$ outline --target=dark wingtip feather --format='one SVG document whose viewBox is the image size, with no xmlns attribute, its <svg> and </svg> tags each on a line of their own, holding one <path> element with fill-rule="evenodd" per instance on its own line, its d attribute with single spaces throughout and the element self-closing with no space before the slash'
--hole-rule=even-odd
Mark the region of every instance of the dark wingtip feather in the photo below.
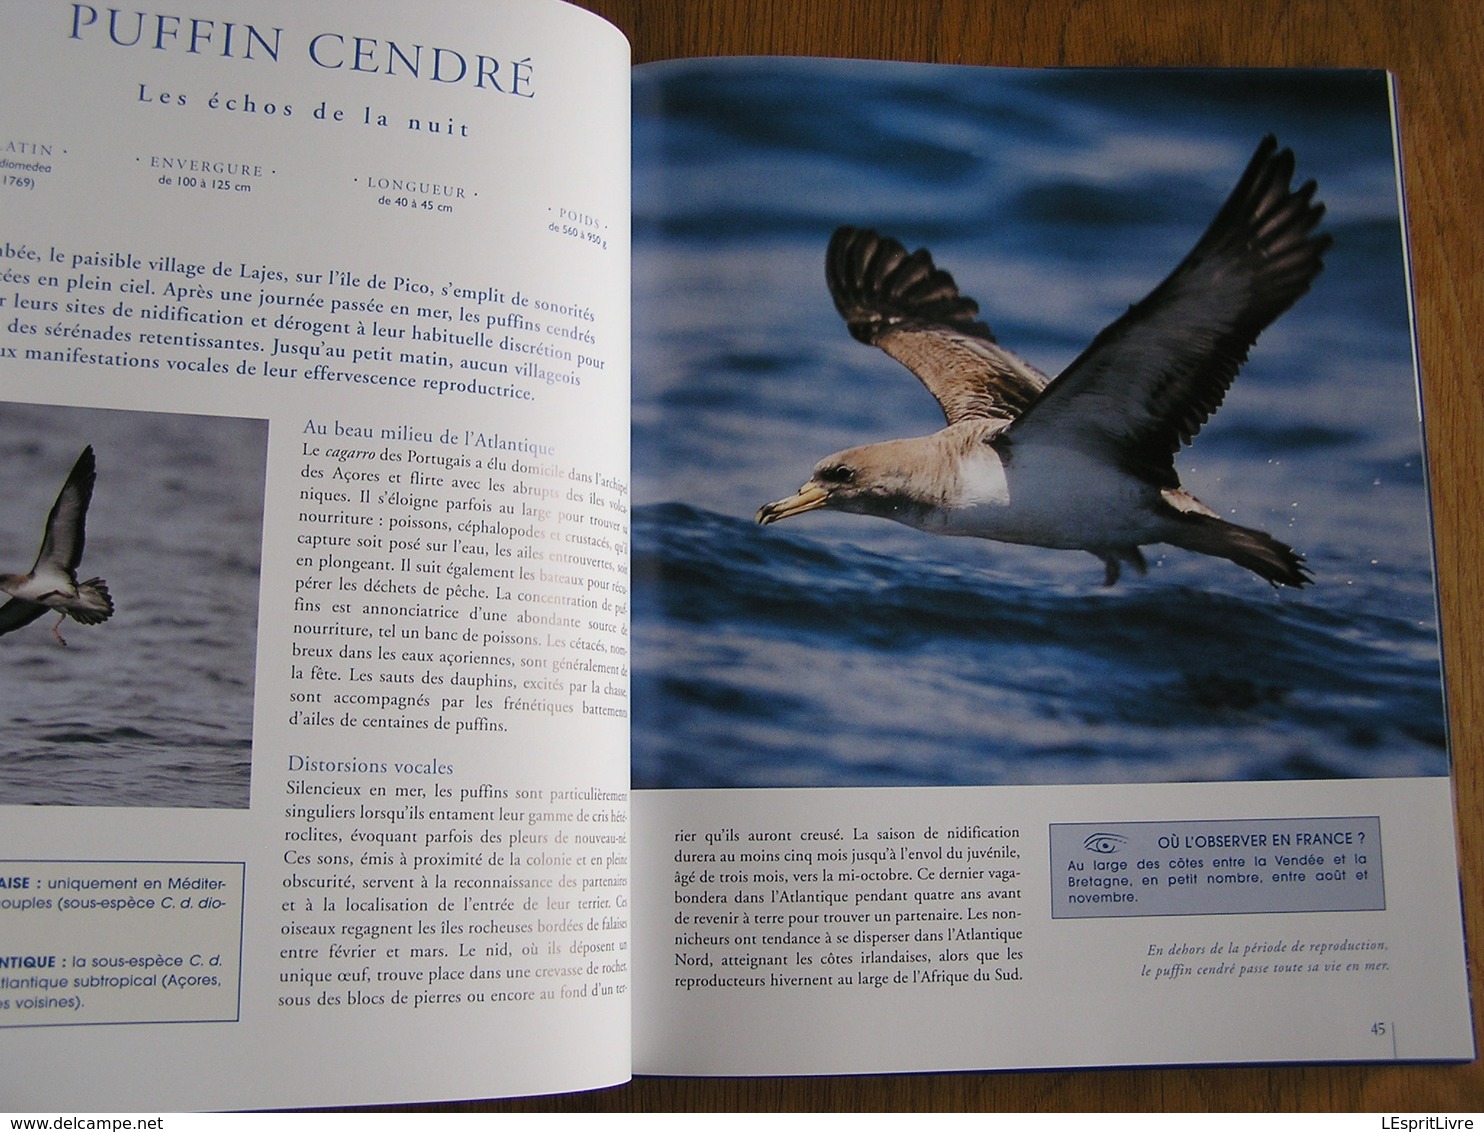
<svg viewBox="0 0 1484 1132">
<path fill-rule="evenodd" d="M 942 325 L 967 335 L 994 342 L 989 326 L 979 319 L 978 303 L 960 293 L 952 275 L 936 267 L 926 248 L 909 253 L 899 241 L 870 230 L 845 226 L 834 231 L 826 252 L 826 280 L 832 297 L 852 336 L 870 345 L 885 330 L 904 325 Z"/>
</svg>

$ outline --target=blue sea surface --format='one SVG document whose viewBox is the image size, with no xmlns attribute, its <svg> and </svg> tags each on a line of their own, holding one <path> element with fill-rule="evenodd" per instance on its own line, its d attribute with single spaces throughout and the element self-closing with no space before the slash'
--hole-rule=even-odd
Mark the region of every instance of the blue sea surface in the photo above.
<svg viewBox="0 0 1484 1132">
<path fill-rule="evenodd" d="M 635 81 L 633 777 L 636 788 L 1177 781 L 1442 775 L 1448 768 L 1429 525 L 1387 81 L 1379 72 L 1021 72 L 830 61 L 737 59 L 641 67 Z M 823 249 L 837 225 L 867 226 L 933 252 L 1005 345 L 1050 374 L 1060 371 L 1110 321 L 1150 291 L 1193 245 L 1267 132 L 1296 152 L 1300 179 L 1316 178 L 1334 243 L 1314 289 L 1264 333 L 1221 410 L 1176 461 L 1186 487 L 1225 518 L 1267 530 L 1305 554 L 1316 584 L 1282 592 L 1227 561 L 1152 546 L 1149 575 L 1102 587 L 1102 565 L 1090 555 L 926 535 L 882 520 L 817 513 L 761 529 L 755 509 L 796 490 L 820 457 L 852 445 L 933 432 L 944 424 L 936 403 L 903 367 L 848 335 L 823 284 Z"/>
<path fill-rule="evenodd" d="M 0 403 L 0 476 L 8 486 L 0 507 L 0 570 L 26 571 L 36 556 L 49 510 L 80 451 L 89 444 L 96 450 L 97 478 L 88 517 L 80 576 L 104 578 L 115 603 L 114 615 L 99 625 L 61 624 L 65 648 L 52 635 L 53 613 L 0 637 L 0 804 L 150 807 L 247 808 L 249 799 L 267 423 L 263 420 Z"/>
</svg>

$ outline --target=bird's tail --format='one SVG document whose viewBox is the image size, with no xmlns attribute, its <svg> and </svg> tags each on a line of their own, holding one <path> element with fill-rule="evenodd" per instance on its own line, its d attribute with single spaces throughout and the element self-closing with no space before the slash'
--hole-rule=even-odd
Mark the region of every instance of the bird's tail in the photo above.
<svg viewBox="0 0 1484 1132">
<path fill-rule="evenodd" d="M 77 584 L 78 601 L 67 608 L 67 615 L 83 625 L 95 625 L 107 620 L 114 613 L 114 605 L 106 584 L 102 578 L 93 578 Z"/>
<path fill-rule="evenodd" d="M 1263 531 L 1234 524 L 1214 516 L 1193 512 L 1183 512 L 1180 517 L 1181 521 L 1165 540 L 1174 545 L 1196 552 L 1225 558 L 1255 573 L 1271 583 L 1299 587 L 1310 584 L 1313 579 L 1300 554 Z"/>
</svg>

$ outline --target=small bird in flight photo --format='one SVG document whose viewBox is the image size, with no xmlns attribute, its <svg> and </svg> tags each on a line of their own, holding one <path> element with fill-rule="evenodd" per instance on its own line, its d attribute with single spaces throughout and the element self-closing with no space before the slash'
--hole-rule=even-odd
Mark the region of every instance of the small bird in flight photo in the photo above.
<svg viewBox="0 0 1484 1132">
<path fill-rule="evenodd" d="M 59 643 L 66 645 L 59 628 L 67 616 L 86 626 L 106 622 L 115 609 L 104 579 L 96 577 L 79 582 L 77 576 L 85 545 L 85 522 L 96 477 L 95 457 L 91 445 L 83 449 L 62 487 L 47 518 L 41 548 L 28 574 L 0 573 L 0 590 L 12 596 L 0 609 L 0 636 L 22 628 L 51 610 L 60 615 L 52 630 Z"/>
</svg>

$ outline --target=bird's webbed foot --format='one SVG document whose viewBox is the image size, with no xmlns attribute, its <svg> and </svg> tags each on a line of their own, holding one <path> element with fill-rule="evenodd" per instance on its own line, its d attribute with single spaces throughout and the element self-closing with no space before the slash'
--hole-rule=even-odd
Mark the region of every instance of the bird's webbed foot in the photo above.
<svg viewBox="0 0 1484 1132">
<path fill-rule="evenodd" d="M 1121 564 L 1129 564 L 1141 577 L 1147 573 L 1147 563 L 1138 545 L 1126 548 L 1122 548 L 1109 554 L 1100 554 L 1099 556 L 1105 564 L 1104 587 L 1110 587 L 1117 583 L 1121 575 Z"/>
</svg>

